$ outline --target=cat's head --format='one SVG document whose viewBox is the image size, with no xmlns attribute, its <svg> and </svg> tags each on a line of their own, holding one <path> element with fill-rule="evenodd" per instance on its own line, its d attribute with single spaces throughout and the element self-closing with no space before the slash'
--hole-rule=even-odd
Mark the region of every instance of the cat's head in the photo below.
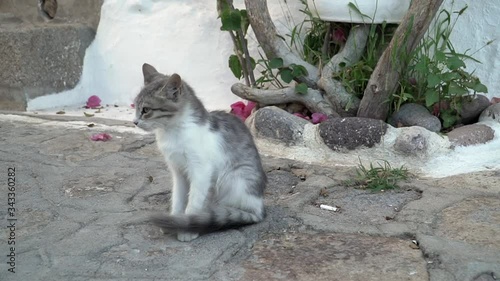
<svg viewBox="0 0 500 281">
<path fill-rule="evenodd" d="M 145 63 L 142 68 L 144 79 L 144 86 L 138 95 L 135 100 L 136 116 L 133 123 L 140 128 L 147 131 L 151 131 L 160 128 L 164 128 L 182 113 L 185 102 L 184 96 L 188 90 L 178 74 L 166 75 L 160 73 L 151 65 Z"/>
</svg>

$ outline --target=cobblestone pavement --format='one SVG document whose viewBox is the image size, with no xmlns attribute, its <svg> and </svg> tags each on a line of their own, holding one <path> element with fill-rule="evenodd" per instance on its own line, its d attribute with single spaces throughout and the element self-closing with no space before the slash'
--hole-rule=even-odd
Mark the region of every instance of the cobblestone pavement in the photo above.
<svg viewBox="0 0 500 281">
<path fill-rule="evenodd" d="M 0 280 L 316 280 L 467 280 L 484 281 L 500 279 L 500 171 L 490 171 L 437 179 L 413 178 L 394 191 L 376 193 L 345 186 L 343 182 L 356 174 L 353 168 L 326 168 L 288 160 L 264 157 L 263 162 L 269 178 L 266 194 L 267 218 L 260 224 L 206 235 L 188 243 L 178 242 L 172 235 L 164 235 L 153 226 L 127 223 L 155 211 L 167 211 L 170 194 L 170 176 L 151 135 L 142 134 L 126 122 L 100 119 L 59 116 L 24 117 L 19 115 L 1 114 L 0 119 L 0 182 L 2 186 L 0 213 L 2 220 Z M 106 142 L 93 142 L 88 137 L 97 132 L 109 132 L 113 138 Z M 319 209 L 319 203 L 341 207 L 338 212 Z"/>
</svg>

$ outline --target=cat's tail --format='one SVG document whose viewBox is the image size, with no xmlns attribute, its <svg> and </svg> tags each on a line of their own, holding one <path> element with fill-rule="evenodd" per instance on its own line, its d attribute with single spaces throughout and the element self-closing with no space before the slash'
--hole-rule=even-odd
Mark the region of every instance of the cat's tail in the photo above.
<svg viewBox="0 0 500 281">
<path fill-rule="evenodd" d="M 156 215 L 149 218 L 149 221 L 155 225 L 160 227 L 164 230 L 175 232 L 183 231 L 200 233 L 209 232 L 250 224 L 257 223 L 263 220 L 264 216 L 264 211 L 258 212 L 261 214 L 256 214 L 252 212 L 230 207 L 215 207 L 206 212 L 195 214 L 163 215 Z"/>
</svg>

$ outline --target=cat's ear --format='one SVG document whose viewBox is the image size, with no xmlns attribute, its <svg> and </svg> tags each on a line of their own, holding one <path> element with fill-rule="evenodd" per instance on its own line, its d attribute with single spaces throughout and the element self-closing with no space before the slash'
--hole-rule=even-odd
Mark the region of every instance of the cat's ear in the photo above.
<svg viewBox="0 0 500 281">
<path fill-rule="evenodd" d="M 173 97 L 174 100 L 177 100 L 178 97 L 181 93 L 181 88 L 182 82 L 181 78 L 178 74 L 174 73 L 168 79 L 166 83 L 166 88 L 168 92 L 168 95 Z"/>
<path fill-rule="evenodd" d="M 153 80 L 159 73 L 152 65 L 145 63 L 144 63 L 142 67 L 142 70 L 144 78 L 144 84 L 147 84 L 153 81 Z"/>
</svg>

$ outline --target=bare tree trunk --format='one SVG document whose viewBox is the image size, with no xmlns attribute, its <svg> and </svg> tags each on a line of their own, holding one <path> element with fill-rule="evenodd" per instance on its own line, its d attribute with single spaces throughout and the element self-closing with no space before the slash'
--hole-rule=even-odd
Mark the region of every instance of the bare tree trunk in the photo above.
<svg viewBox="0 0 500 281">
<path fill-rule="evenodd" d="M 328 63 L 323 67 L 320 78 L 318 82 L 318 86 L 325 91 L 327 96 L 333 105 L 337 113 L 342 114 L 348 104 L 351 103 L 351 108 L 358 108 L 360 102 L 358 98 L 348 93 L 339 81 L 333 79 L 333 74 L 339 72 L 341 69 L 340 64 L 345 62 L 345 66 L 349 66 L 358 62 L 361 58 L 364 52 L 366 45 L 370 28 L 368 25 L 360 25 L 352 28 L 345 44 L 341 51 L 332 57 Z"/>
<path fill-rule="evenodd" d="M 296 93 L 295 87 L 289 87 L 280 89 L 266 90 L 252 88 L 240 83 L 232 85 L 231 89 L 234 94 L 244 99 L 253 101 L 263 105 L 271 105 L 295 102 L 301 103 L 313 112 L 318 112 L 337 117 L 339 116 L 324 97 L 321 91 L 314 89 L 309 89 L 306 95 Z"/>
<path fill-rule="evenodd" d="M 403 52 L 408 54 L 414 50 L 422 38 L 443 1 L 444 0 L 413 0 L 409 9 L 395 33 L 389 45 L 380 58 L 375 69 L 370 78 L 359 107 L 357 116 L 385 120 L 387 117 L 389 106 L 388 99 L 397 89 L 401 71 L 408 66 L 405 60 L 399 61 L 399 53 Z"/>
</svg>

